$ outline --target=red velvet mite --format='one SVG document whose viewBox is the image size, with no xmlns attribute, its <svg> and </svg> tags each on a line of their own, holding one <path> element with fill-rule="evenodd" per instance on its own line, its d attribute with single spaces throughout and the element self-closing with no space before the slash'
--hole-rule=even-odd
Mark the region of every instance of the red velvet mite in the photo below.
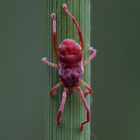
<svg viewBox="0 0 140 140">
<path fill-rule="evenodd" d="M 78 32 L 78 36 L 80 41 L 80 44 L 76 43 L 76 41 L 72 39 L 66 39 L 60 44 L 58 48 L 56 46 L 56 17 L 55 13 L 52 13 L 51 15 L 52 19 L 53 37 L 52 35 L 53 45 L 53 49 L 55 53 L 55 55 L 57 59 L 58 64 L 51 63 L 47 58 L 43 57 L 42 60 L 43 63 L 48 65 L 59 70 L 59 76 L 61 80 L 58 84 L 53 87 L 50 92 L 49 95 L 53 95 L 56 90 L 61 86 L 63 85 L 64 88 L 62 96 L 62 100 L 60 106 L 57 118 L 57 124 L 60 124 L 61 118 L 61 116 L 63 112 L 67 94 L 67 92 L 73 92 L 74 89 L 77 89 L 86 111 L 86 119 L 80 126 L 80 130 L 83 130 L 83 126 L 90 121 L 90 115 L 89 108 L 84 97 L 84 95 L 79 85 L 82 84 L 88 91 L 85 93 L 86 95 L 91 94 L 92 90 L 90 86 L 89 86 L 82 80 L 82 76 L 84 72 L 84 68 L 83 66 L 85 65 L 92 59 L 96 56 L 96 49 L 94 49 L 91 47 L 90 46 L 89 50 L 91 53 L 91 55 L 85 60 L 83 60 L 83 57 L 84 43 L 81 31 L 79 26 L 75 18 L 70 12 L 68 9 L 66 4 L 63 4 L 62 6 L 64 10 L 70 17 Z"/>
</svg>

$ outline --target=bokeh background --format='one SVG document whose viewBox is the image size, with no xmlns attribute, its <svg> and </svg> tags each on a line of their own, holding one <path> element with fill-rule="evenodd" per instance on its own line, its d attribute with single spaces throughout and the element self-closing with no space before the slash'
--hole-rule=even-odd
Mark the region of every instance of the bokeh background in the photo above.
<svg viewBox="0 0 140 140">
<path fill-rule="evenodd" d="M 98 51 L 97 56 L 92 64 L 92 86 L 96 95 L 92 104 L 92 114 L 93 118 L 92 125 L 92 140 L 140 140 L 140 84 L 140 53 L 140 29 L 139 27 L 140 23 L 139 16 L 140 10 L 138 0 L 129 1 L 131 0 L 124 1 L 120 0 L 109 0 L 103 1 L 91 0 L 91 46 L 95 47 Z M 45 92 L 45 78 L 42 73 L 45 73 L 45 68 L 41 66 L 40 59 L 45 53 L 45 38 L 46 32 L 44 29 L 46 20 L 45 15 L 45 0 L 1 0 L 0 3 L 0 140 L 44 140 L 44 104 L 43 100 Z"/>
</svg>

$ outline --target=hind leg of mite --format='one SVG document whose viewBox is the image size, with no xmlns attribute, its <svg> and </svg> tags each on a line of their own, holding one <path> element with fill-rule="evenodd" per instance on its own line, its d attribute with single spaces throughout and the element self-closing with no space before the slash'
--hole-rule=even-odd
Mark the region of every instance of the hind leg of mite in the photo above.
<svg viewBox="0 0 140 140">
<path fill-rule="evenodd" d="M 53 95 L 56 90 L 62 85 L 62 81 L 61 81 L 55 85 L 50 91 L 48 95 L 51 96 L 49 95 Z"/>
<path fill-rule="evenodd" d="M 84 95 L 80 87 L 78 85 L 77 90 L 84 105 L 86 112 L 86 121 L 82 122 L 80 126 L 80 130 L 82 131 L 85 124 L 89 122 L 90 121 L 90 117 L 89 108 L 84 97 Z"/>
<path fill-rule="evenodd" d="M 59 110 L 56 121 L 58 125 L 59 124 L 60 124 L 62 114 L 64 109 L 66 98 L 66 88 L 64 88 L 64 90 L 62 94 L 62 98 L 61 103 L 59 109 Z"/>
<path fill-rule="evenodd" d="M 92 90 L 90 86 L 88 85 L 87 84 L 87 83 L 82 80 L 79 81 L 88 91 L 85 92 L 85 95 L 88 95 L 92 93 Z"/>
</svg>

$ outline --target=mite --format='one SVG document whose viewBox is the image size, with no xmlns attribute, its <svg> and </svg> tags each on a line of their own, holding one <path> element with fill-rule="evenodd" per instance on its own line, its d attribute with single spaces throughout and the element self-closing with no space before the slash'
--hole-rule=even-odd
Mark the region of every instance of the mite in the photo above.
<svg viewBox="0 0 140 140">
<path fill-rule="evenodd" d="M 53 95 L 56 90 L 61 86 L 65 87 L 64 88 L 62 95 L 62 99 L 57 117 L 57 124 L 60 124 L 61 118 L 63 112 L 66 99 L 68 91 L 70 93 L 72 93 L 75 88 L 78 92 L 83 103 L 84 107 L 86 111 L 86 120 L 80 124 L 80 130 L 83 130 L 84 125 L 90 121 L 90 115 L 89 108 L 84 97 L 84 95 L 79 85 L 81 84 L 82 85 L 87 89 L 87 92 L 85 94 L 87 95 L 92 93 L 92 90 L 90 86 L 85 83 L 82 79 L 82 76 L 84 72 L 84 65 L 85 65 L 92 59 L 96 56 L 96 49 L 94 49 L 91 47 L 90 46 L 89 50 L 91 53 L 89 57 L 85 60 L 83 60 L 84 47 L 84 43 L 81 31 L 79 26 L 75 18 L 68 9 L 66 4 L 63 4 L 62 6 L 65 12 L 68 14 L 77 30 L 79 39 L 80 40 L 80 44 L 79 44 L 73 39 L 67 39 L 63 40 L 59 46 L 58 48 L 56 45 L 56 14 L 54 13 L 51 14 L 52 20 L 52 27 L 53 33 L 52 38 L 53 48 L 55 55 L 57 59 L 57 64 L 51 63 L 47 58 L 43 57 L 42 60 L 43 63 L 48 65 L 54 68 L 58 69 L 58 73 L 61 80 L 60 82 L 51 89 L 49 95 Z"/>
</svg>

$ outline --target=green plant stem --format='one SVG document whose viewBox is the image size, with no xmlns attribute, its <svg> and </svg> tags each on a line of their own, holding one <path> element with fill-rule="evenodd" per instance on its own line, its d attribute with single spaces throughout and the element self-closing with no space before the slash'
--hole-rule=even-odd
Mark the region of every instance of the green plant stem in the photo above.
<svg viewBox="0 0 140 140">
<path fill-rule="evenodd" d="M 59 82 L 60 80 L 58 76 L 58 71 L 54 69 L 47 66 L 46 65 L 47 69 L 47 89 L 45 99 L 45 140 L 90 140 L 90 123 L 87 124 L 82 132 L 80 130 L 80 125 L 86 118 L 86 112 L 77 91 L 73 91 L 75 92 L 67 95 L 66 103 L 62 117 L 61 124 L 58 126 L 56 123 L 56 119 L 61 99 L 62 88 L 58 89 L 54 96 L 52 97 L 48 97 L 48 94 L 51 88 Z M 46 3 L 46 17 L 47 19 L 46 28 L 47 33 L 46 38 L 47 46 L 46 44 L 47 50 L 47 56 L 52 62 L 56 62 L 52 54 L 52 23 L 51 16 L 50 16 L 52 12 L 55 12 L 57 17 L 57 48 L 61 42 L 65 39 L 68 38 L 72 38 L 76 40 L 79 44 L 78 34 L 77 36 L 77 31 L 72 23 L 71 19 L 67 15 L 62 8 L 62 3 L 66 3 L 71 12 L 76 18 L 76 19 L 80 26 L 83 35 L 85 46 L 85 51 L 84 60 L 89 55 L 88 48 L 90 44 L 90 0 L 47 0 Z M 85 65 L 85 72 L 83 76 L 83 80 L 90 84 L 90 64 Z M 88 97 L 85 97 L 88 104 L 90 107 L 90 96 L 86 96 Z M 82 88 L 84 93 L 85 89 Z"/>
</svg>

